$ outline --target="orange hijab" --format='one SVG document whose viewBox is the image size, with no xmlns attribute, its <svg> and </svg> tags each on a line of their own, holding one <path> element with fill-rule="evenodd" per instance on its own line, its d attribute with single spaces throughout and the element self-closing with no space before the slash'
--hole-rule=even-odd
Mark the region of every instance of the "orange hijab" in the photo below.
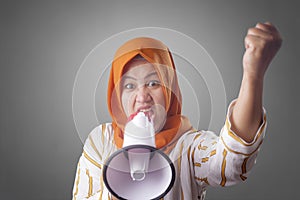
<svg viewBox="0 0 300 200">
<path fill-rule="evenodd" d="M 163 87 L 163 91 L 166 104 L 165 110 L 167 111 L 167 118 L 163 129 L 155 135 L 156 147 L 159 148 L 169 149 L 181 135 L 192 128 L 191 124 L 187 118 L 181 115 L 181 94 L 178 83 L 175 67 L 172 56 L 168 48 L 161 42 L 152 38 L 140 37 L 142 38 L 136 38 L 128 41 L 119 48 L 116 52 L 112 64 L 108 85 L 108 94 L 107 99 L 108 107 L 112 120 L 112 124 L 114 132 L 114 139 L 118 148 L 121 148 L 123 144 L 123 135 L 124 127 L 127 121 L 127 117 L 123 109 L 121 101 L 121 90 L 119 87 L 120 81 L 123 74 L 124 68 L 127 63 L 136 56 L 139 55 L 146 59 L 148 62 L 152 63 L 158 75 Z"/>
</svg>

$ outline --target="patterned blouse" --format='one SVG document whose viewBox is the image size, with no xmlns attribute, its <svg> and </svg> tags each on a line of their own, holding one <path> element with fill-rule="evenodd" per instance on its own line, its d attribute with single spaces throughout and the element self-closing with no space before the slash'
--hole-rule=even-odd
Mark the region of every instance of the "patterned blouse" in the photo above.
<svg viewBox="0 0 300 200">
<path fill-rule="evenodd" d="M 176 174 L 174 185 L 168 193 L 163 199 L 166 200 L 188 200 L 195 199 L 204 200 L 207 186 L 229 186 L 246 180 L 249 171 L 255 163 L 258 152 L 263 140 L 266 126 L 266 114 L 265 109 L 263 115 L 263 121 L 258 130 L 254 139 L 250 144 L 246 142 L 234 133 L 231 129 L 230 117 L 234 104 L 234 100 L 229 106 L 226 119 L 225 124 L 221 131 L 219 136 L 210 131 L 203 131 L 191 130 L 180 137 L 175 146 L 169 153 L 169 157 L 173 162 L 175 168 Z M 92 200 L 106 200 L 115 199 L 105 186 L 102 175 L 103 163 L 109 156 L 117 150 L 116 146 L 113 139 L 113 130 L 110 122 L 98 126 L 90 133 L 84 145 L 82 154 L 79 160 L 76 173 L 73 190 L 73 200 L 87 199 Z"/>
</svg>

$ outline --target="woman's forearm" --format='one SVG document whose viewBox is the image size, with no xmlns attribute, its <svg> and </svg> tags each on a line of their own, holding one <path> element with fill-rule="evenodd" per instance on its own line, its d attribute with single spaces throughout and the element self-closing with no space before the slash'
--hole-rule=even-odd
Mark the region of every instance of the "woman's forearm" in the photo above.
<svg viewBox="0 0 300 200">
<path fill-rule="evenodd" d="M 254 138 L 257 131 L 262 121 L 263 115 L 262 101 L 263 91 L 263 79 L 249 76 L 245 73 L 243 77 L 239 94 L 235 106 L 234 104 L 233 112 L 231 116 L 231 128 L 236 134 L 247 142 L 251 142 Z"/>
</svg>

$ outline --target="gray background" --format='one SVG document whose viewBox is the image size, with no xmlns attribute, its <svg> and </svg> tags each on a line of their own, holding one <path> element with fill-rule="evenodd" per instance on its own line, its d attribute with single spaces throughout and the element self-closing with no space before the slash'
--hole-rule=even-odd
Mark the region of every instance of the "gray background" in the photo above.
<svg viewBox="0 0 300 200">
<path fill-rule="evenodd" d="M 0 199 L 70 199 L 77 162 L 82 150 L 82 143 L 75 128 L 72 112 L 72 90 L 77 71 L 87 54 L 98 44 L 112 35 L 135 27 L 155 26 L 173 29 L 185 33 L 203 45 L 218 66 L 224 81 L 228 103 L 237 96 L 242 73 L 241 62 L 244 50 L 243 39 L 249 26 L 253 26 L 258 22 L 270 21 L 275 24 L 281 32 L 284 39 L 283 46 L 269 69 L 265 78 L 264 97 L 264 105 L 268 112 L 268 126 L 266 138 L 255 166 L 247 182 L 230 188 L 209 189 L 207 200 L 220 199 L 299 199 L 299 176 L 298 165 L 300 161 L 298 142 L 300 138 L 296 127 L 299 119 L 299 66 L 298 62 L 299 52 L 299 15 L 296 1 L 220 1 L 154 1 L 137 0 L 133 1 L 10 1 L 1 1 L 0 8 L 0 63 L 1 67 L 0 76 L 1 97 L 0 102 Z M 91 129 L 97 124 L 90 123 Z"/>
</svg>

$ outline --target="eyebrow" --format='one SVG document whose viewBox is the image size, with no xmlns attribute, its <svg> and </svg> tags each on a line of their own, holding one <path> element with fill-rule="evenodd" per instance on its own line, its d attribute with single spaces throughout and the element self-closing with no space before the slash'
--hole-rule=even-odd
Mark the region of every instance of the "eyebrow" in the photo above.
<svg viewBox="0 0 300 200">
<path fill-rule="evenodd" d="M 122 80 L 129 79 L 135 80 L 136 82 L 137 79 L 131 76 L 125 75 L 122 77 Z M 155 71 L 153 72 L 152 72 L 145 76 L 144 79 L 148 78 L 154 75 L 157 75 L 157 72 Z"/>
</svg>

